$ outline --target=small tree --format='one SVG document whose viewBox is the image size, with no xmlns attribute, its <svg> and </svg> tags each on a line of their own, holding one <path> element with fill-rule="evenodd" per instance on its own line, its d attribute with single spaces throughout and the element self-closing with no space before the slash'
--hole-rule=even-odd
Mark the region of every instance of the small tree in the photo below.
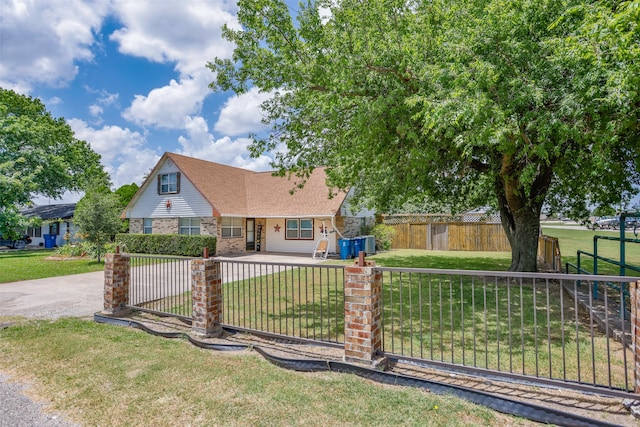
<svg viewBox="0 0 640 427">
<path fill-rule="evenodd" d="M 121 226 L 120 214 L 121 208 L 118 196 L 107 189 L 94 187 L 78 202 L 74 216 L 74 221 L 81 233 L 85 236 L 86 240 L 96 245 L 98 262 L 100 262 L 100 257 L 104 244 L 110 241 L 114 235 L 118 232 Z"/>
</svg>

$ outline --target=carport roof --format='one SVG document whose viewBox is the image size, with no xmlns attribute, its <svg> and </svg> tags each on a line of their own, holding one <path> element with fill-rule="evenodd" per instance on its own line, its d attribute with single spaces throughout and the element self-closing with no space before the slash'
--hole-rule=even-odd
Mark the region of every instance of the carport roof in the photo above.
<svg viewBox="0 0 640 427">
<path fill-rule="evenodd" d="M 38 217 L 44 220 L 63 219 L 71 219 L 74 215 L 76 204 L 72 203 L 73 204 L 64 204 L 42 205 L 26 209 L 21 212 L 25 217 Z"/>
</svg>

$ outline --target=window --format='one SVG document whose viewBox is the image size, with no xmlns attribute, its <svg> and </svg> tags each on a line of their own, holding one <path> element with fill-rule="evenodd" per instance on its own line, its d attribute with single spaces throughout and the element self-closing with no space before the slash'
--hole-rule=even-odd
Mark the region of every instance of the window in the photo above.
<svg viewBox="0 0 640 427">
<path fill-rule="evenodd" d="M 152 234 L 152 219 L 150 218 L 144 218 L 143 221 L 143 234 Z"/>
<path fill-rule="evenodd" d="M 26 234 L 30 236 L 31 237 L 41 237 L 42 232 L 42 228 L 40 227 L 28 227 L 27 230 Z"/>
<path fill-rule="evenodd" d="M 222 226 L 221 228 L 222 238 L 235 238 L 242 237 L 242 228 L 243 218 L 236 218 L 226 217 L 222 219 Z"/>
<path fill-rule="evenodd" d="M 200 234 L 200 218 L 180 218 L 179 223 L 179 234 L 196 235 Z"/>
<path fill-rule="evenodd" d="M 49 234 L 52 235 L 59 235 L 60 231 L 60 223 L 58 222 L 54 222 L 49 224 Z"/>
<path fill-rule="evenodd" d="M 293 240 L 297 239 L 302 240 L 314 240 L 313 219 L 286 219 L 286 239 Z"/>
<path fill-rule="evenodd" d="M 179 171 L 174 173 L 160 174 L 158 176 L 158 194 L 174 194 L 180 192 L 180 175 Z"/>
</svg>

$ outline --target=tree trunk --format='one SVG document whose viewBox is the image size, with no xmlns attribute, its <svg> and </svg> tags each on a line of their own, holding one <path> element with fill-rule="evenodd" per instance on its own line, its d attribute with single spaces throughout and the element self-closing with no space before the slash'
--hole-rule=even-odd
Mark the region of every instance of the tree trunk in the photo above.
<svg viewBox="0 0 640 427">
<path fill-rule="evenodd" d="M 510 156 L 504 155 L 500 173 L 496 178 L 496 191 L 502 224 L 511 246 L 512 260 L 509 271 L 530 272 L 537 272 L 537 253 L 540 230 L 540 214 L 552 178 L 551 166 L 540 165 L 539 174 L 529 188 L 525 189 L 520 182 L 518 172 L 521 168 Z"/>
</svg>

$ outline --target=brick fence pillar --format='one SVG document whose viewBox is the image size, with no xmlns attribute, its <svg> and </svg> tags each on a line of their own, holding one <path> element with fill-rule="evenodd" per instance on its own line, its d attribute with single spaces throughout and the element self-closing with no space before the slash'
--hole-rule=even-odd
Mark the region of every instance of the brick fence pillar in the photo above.
<svg viewBox="0 0 640 427">
<path fill-rule="evenodd" d="M 105 255 L 104 288 L 104 312 L 109 315 L 118 316 L 126 315 L 129 311 L 126 307 L 129 301 L 130 271 L 129 267 L 130 263 L 130 259 L 128 255 L 123 254 L 118 251 L 115 253 L 109 253 Z"/>
<path fill-rule="evenodd" d="M 212 337 L 220 336 L 222 333 L 221 321 L 222 315 L 222 285 L 221 266 L 220 262 L 210 258 L 197 259 L 192 261 L 191 270 L 193 310 L 192 319 L 192 329 L 193 333 L 201 336 Z"/>
<path fill-rule="evenodd" d="M 629 284 L 631 311 L 631 317 L 632 349 L 634 356 L 634 393 L 640 393 L 640 281 Z"/>
<path fill-rule="evenodd" d="M 382 349 L 382 330 L 381 326 L 382 316 L 382 273 L 375 270 L 375 262 L 368 261 L 362 266 L 354 265 L 345 268 L 345 353 L 345 361 L 374 364 L 378 354 Z"/>
</svg>

